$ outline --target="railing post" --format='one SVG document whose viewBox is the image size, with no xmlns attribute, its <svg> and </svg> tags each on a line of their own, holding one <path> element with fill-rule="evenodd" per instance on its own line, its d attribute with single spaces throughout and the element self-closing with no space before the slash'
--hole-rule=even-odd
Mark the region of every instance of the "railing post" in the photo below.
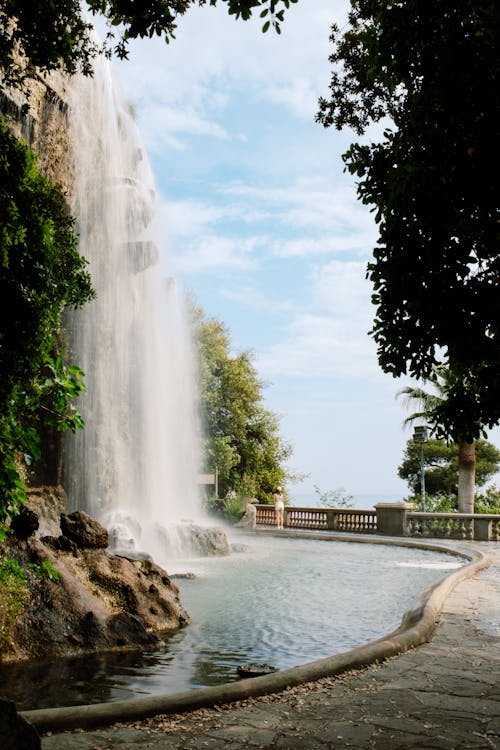
<svg viewBox="0 0 500 750">
<path fill-rule="evenodd" d="M 413 509 L 413 505 L 405 502 L 399 502 L 397 503 L 379 503 L 375 506 L 377 515 L 377 533 L 393 536 L 404 536 L 406 531 L 406 516 L 407 512 Z"/>
<path fill-rule="evenodd" d="M 489 541 L 491 536 L 491 528 L 492 524 L 491 519 L 487 518 L 479 518 L 475 515 L 473 522 L 473 527 L 474 531 L 473 536 L 474 540 L 479 541 Z"/>
<path fill-rule="evenodd" d="M 330 530 L 336 530 L 338 525 L 337 524 L 337 516 L 336 512 L 332 509 L 327 509 L 327 529 Z"/>
</svg>

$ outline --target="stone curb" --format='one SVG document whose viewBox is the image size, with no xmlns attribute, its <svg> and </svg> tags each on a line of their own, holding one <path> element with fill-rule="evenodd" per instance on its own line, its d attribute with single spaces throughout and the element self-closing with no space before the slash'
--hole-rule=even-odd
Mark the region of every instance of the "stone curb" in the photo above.
<svg viewBox="0 0 500 750">
<path fill-rule="evenodd" d="M 362 646 L 328 657 L 272 674 L 217 686 L 195 689 L 167 695 L 157 695 L 117 702 L 25 711 L 20 714 L 41 732 L 51 731 L 55 732 L 79 728 L 88 729 L 120 722 L 134 721 L 158 714 L 173 714 L 283 691 L 288 688 L 380 662 L 429 641 L 437 625 L 443 604 L 447 596 L 458 583 L 471 577 L 491 564 L 492 560 L 481 552 L 437 544 L 404 541 L 398 540 L 376 540 L 380 543 L 415 547 L 445 552 L 466 558 L 471 562 L 434 583 L 418 595 L 404 615 L 400 626 L 389 634 Z M 343 536 L 342 541 L 360 541 L 359 537 Z M 375 540 L 371 539 L 362 540 L 372 544 Z"/>
</svg>

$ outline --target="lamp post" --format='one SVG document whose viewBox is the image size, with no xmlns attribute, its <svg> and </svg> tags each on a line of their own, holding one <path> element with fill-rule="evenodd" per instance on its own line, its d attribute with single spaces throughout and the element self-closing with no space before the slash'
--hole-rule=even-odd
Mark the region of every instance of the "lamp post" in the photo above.
<svg viewBox="0 0 500 750">
<path fill-rule="evenodd" d="M 413 442 L 420 445 L 420 461 L 421 483 L 421 512 L 425 512 L 425 470 L 423 444 L 428 440 L 427 426 L 423 425 L 424 426 L 414 426 Z"/>
</svg>

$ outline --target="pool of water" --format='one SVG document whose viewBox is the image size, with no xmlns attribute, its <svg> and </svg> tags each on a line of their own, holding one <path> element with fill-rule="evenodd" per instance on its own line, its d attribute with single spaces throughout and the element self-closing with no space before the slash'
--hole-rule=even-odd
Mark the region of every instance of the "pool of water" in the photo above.
<svg viewBox="0 0 500 750">
<path fill-rule="evenodd" d="M 0 671 L 0 693 L 12 698 L 22 709 L 120 700 L 151 694 L 166 693 L 237 680 L 236 666 L 250 662 L 263 662 L 284 669 L 347 650 L 384 635 L 399 625 L 402 616 L 416 595 L 431 583 L 463 563 L 457 557 L 429 551 L 380 545 L 267 537 L 239 539 L 249 544 L 249 550 L 226 558 L 177 561 L 168 572 L 193 572 L 196 577 L 191 580 L 177 579 L 181 598 L 193 621 L 189 626 L 169 637 L 161 649 L 129 653 L 115 653 L 18 666 L 1 666 Z"/>
</svg>

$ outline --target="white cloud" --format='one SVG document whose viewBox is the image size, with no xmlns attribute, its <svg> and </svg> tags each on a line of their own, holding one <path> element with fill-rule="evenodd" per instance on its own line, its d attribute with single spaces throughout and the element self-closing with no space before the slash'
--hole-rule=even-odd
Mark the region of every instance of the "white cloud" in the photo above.
<svg viewBox="0 0 500 750">
<path fill-rule="evenodd" d="M 226 298 L 240 305 L 246 309 L 258 312 L 265 311 L 271 315 L 276 315 L 291 314 L 295 312 L 295 307 L 294 303 L 281 297 L 273 296 L 255 288 L 255 286 L 246 286 L 241 283 L 229 288 L 225 288 L 221 290 L 221 295 Z"/>
<path fill-rule="evenodd" d="M 365 277 L 365 264 L 361 262 L 348 262 L 335 260 L 312 270 L 310 297 L 301 302 L 283 333 L 281 340 L 263 352 L 259 359 L 259 366 L 267 377 L 275 377 L 277 373 L 302 377 L 363 376 L 376 373 L 376 359 L 375 344 L 368 335 L 373 315 L 373 310 L 370 303 L 370 286 Z"/>
<path fill-rule="evenodd" d="M 264 351 L 257 359 L 259 368 L 267 377 L 284 376 L 307 377 L 313 380 L 318 377 L 347 376 L 356 376 L 365 375 L 374 369 L 374 346 L 367 335 L 363 336 L 357 331 L 353 334 L 352 328 L 343 320 L 330 316 L 307 312 L 296 316 L 286 331 L 284 340 Z"/>
<path fill-rule="evenodd" d="M 250 22 L 234 21 L 223 6 L 198 8 L 194 5 L 180 21 L 176 37 L 168 46 L 159 38 L 136 40 L 130 44 L 130 60 L 115 64 L 125 96 L 136 105 L 140 122 L 150 148 L 157 149 L 162 142 L 180 149 L 189 135 L 206 134 L 218 138 L 223 130 L 220 121 L 231 98 L 275 103 L 283 107 L 294 117 L 311 120 L 316 110 L 318 97 L 327 93 L 330 69 L 328 58 L 330 52 L 329 31 L 332 20 L 344 18 L 347 5 L 346 0 L 335 0 L 325 4 L 324 0 L 309 0 L 288 9 L 281 36 L 271 32 L 261 34 L 262 20 L 257 18 Z M 183 119 L 189 125 L 182 137 L 178 125 Z M 178 117 L 170 116 L 173 109 Z"/>
<path fill-rule="evenodd" d="M 353 261 L 349 262 L 334 260 L 326 264 L 315 268 L 312 275 L 314 286 L 313 292 L 315 303 L 319 308 L 341 319 L 348 324 L 351 329 L 362 327 L 368 328 L 373 315 L 373 309 L 370 301 L 371 295 L 371 284 L 365 279 L 366 266 L 364 262 Z"/>
<path fill-rule="evenodd" d="M 213 233 L 213 227 L 233 213 L 227 206 L 221 206 L 194 200 L 173 201 L 163 201 L 159 209 L 165 217 L 165 225 L 173 235 L 183 237 L 197 237 L 206 232 Z"/>
<path fill-rule="evenodd" d="M 367 249 L 373 246 L 373 235 L 368 231 L 360 233 L 333 234 L 312 238 L 306 236 L 298 239 L 277 241 L 274 247 L 274 252 L 277 257 L 286 258 L 304 258 L 325 255 L 334 255 L 348 253 L 363 256 L 367 256 Z"/>
<path fill-rule="evenodd" d="M 258 264 L 258 259 L 254 251 L 260 242 L 259 238 L 244 239 L 205 235 L 192 239 L 184 245 L 180 243 L 176 244 L 173 266 L 176 273 L 197 275 L 208 272 L 217 272 L 231 270 L 247 270 L 254 269 Z"/>
<path fill-rule="evenodd" d="M 346 195 L 340 190 L 319 189 L 316 183 L 303 179 L 290 186 L 268 188 L 234 183 L 205 186 L 205 193 L 209 194 L 214 201 L 178 200 L 163 203 L 161 210 L 166 218 L 165 224 L 172 235 L 183 239 L 198 237 L 204 233 L 224 238 L 235 233 L 253 236 L 254 247 L 260 246 L 266 255 L 281 258 L 306 259 L 330 255 L 335 256 L 342 255 L 364 259 L 368 257 L 375 243 L 376 231 L 369 213 L 358 207 L 353 194 Z"/>
<path fill-rule="evenodd" d="M 311 115 L 317 108 L 319 93 L 310 80 L 300 75 L 292 81 L 278 85 L 264 87 L 261 94 L 263 100 L 283 105 L 298 118 L 310 121 Z"/>
<path fill-rule="evenodd" d="M 323 232 L 335 233 L 337 243 L 344 234 L 357 235 L 354 245 L 360 247 L 367 245 L 365 252 L 370 252 L 376 237 L 376 230 L 373 218 L 369 211 L 357 201 L 353 185 L 347 185 L 341 188 L 330 188 L 326 177 L 316 177 L 300 176 L 291 184 L 279 186 L 262 186 L 231 182 L 222 189 L 229 196 L 251 205 L 253 210 L 251 216 L 258 216 L 257 211 L 262 210 L 269 215 L 279 216 L 284 224 L 295 229 L 307 229 L 317 235 Z M 346 249 L 346 245 L 342 244 L 340 249 Z"/>
<path fill-rule="evenodd" d="M 157 102 L 151 102 L 143 109 L 142 118 L 143 124 L 141 129 L 144 135 L 153 151 L 163 151 L 168 145 L 177 150 L 186 148 L 187 136 L 209 136 L 222 140 L 229 140 L 230 136 L 226 130 L 214 121 L 209 119 L 203 112 L 193 107 L 178 107 Z"/>
</svg>

